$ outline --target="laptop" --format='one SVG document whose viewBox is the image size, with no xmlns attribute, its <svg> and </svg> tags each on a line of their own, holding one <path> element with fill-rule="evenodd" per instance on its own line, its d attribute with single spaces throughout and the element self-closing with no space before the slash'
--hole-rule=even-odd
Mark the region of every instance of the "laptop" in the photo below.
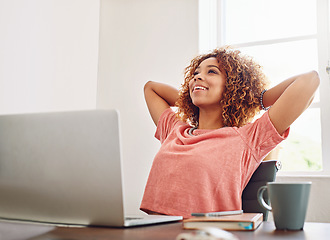
<svg viewBox="0 0 330 240">
<path fill-rule="evenodd" d="M 125 216 L 124 212 L 120 141 L 119 116 L 117 110 L 87 110 L 80 111 L 45 113 L 31 113 L 4 115 L 0 115 L 0 218 L 8 220 L 18 220 L 48 223 L 59 225 L 80 225 L 126 227 L 182 220 L 181 216 L 144 215 L 138 216 Z"/>
</svg>

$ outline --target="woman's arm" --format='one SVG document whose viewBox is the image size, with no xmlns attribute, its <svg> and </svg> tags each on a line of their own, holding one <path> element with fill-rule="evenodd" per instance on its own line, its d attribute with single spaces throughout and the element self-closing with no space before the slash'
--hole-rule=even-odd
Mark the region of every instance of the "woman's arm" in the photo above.
<svg viewBox="0 0 330 240">
<path fill-rule="evenodd" d="M 318 74 L 315 70 L 310 72 L 292 77 L 286 80 L 265 92 L 263 98 L 263 103 L 265 107 L 272 106 L 269 111 L 269 115 L 272 122 L 277 130 L 279 134 L 283 134 L 288 127 L 308 108 L 314 98 L 314 94 L 319 85 L 320 81 Z"/>
<path fill-rule="evenodd" d="M 178 94 L 178 90 L 168 85 L 161 83 L 149 81 L 145 84 L 144 88 L 144 92 L 145 98 L 149 111 L 150 114 L 156 126 L 161 115 L 166 109 L 174 105 L 179 96 Z"/>
</svg>

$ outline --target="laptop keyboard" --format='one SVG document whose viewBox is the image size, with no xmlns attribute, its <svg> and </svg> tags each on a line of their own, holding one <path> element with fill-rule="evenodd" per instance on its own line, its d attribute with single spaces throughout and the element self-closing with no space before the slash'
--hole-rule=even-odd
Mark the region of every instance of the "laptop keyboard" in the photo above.
<svg viewBox="0 0 330 240">
<path fill-rule="evenodd" d="M 125 217 L 125 220 L 129 220 L 127 221 L 131 220 L 135 220 L 144 219 L 141 217 Z"/>
</svg>

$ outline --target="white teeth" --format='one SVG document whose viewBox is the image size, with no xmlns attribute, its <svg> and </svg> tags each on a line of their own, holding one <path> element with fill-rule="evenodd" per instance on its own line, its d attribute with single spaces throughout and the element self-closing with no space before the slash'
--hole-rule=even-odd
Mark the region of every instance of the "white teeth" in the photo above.
<svg viewBox="0 0 330 240">
<path fill-rule="evenodd" d="M 196 90 L 206 90 L 206 88 L 201 86 L 197 86 L 193 89 Z"/>
</svg>

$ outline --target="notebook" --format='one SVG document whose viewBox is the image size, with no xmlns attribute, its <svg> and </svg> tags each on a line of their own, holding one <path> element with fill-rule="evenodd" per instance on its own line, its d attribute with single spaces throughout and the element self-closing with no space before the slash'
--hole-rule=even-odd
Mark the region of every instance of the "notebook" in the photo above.
<svg viewBox="0 0 330 240">
<path fill-rule="evenodd" d="M 206 217 L 194 217 L 187 219 L 183 220 L 183 229 L 197 229 L 207 227 L 217 227 L 226 230 L 245 230 L 252 231 L 258 228 L 258 226 L 262 223 L 263 219 L 263 213 L 240 213 L 242 214 L 233 215 L 217 216 L 219 217 L 214 216 Z"/>
<path fill-rule="evenodd" d="M 64 112 L 0 115 L 0 218 L 12 220 L 22 220 L 56 224 L 61 225 L 86 225 L 124 227 L 182 220 L 181 216 L 162 216 L 158 215 L 148 216 L 142 214 L 138 216 L 125 216 L 123 200 L 124 196 L 123 189 L 121 161 L 119 116 L 117 110 L 88 110 Z"/>
</svg>

